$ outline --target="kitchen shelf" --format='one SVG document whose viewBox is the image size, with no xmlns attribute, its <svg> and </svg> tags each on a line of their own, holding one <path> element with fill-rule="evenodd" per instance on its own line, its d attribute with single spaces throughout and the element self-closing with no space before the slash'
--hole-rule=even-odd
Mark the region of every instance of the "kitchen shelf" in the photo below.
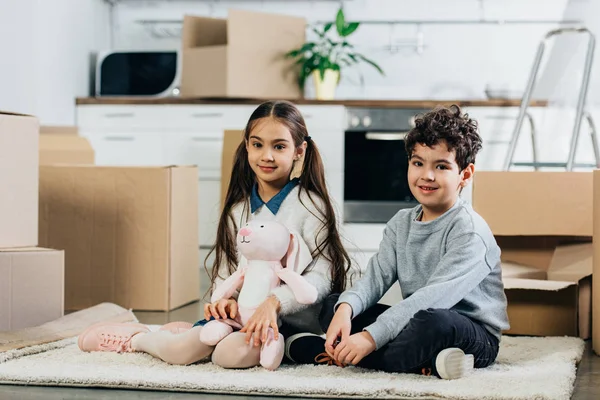
<svg viewBox="0 0 600 400">
<path fill-rule="evenodd" d="M 449 25 L 487 24 L 495 24 L 499 25 L 508 24 L 549 24 L 554 25 L 581 24 L 582 20 L 500 20 L 502 19 L 492 20 L 486 19 L 484 20 L 363 20 L 354 20 L 348 22 L 357 22 L 361 24 L 368 25 Z M 152 20 L 145 19 L 135 21 L 143 25 L 180 25 L 184 22 L 180 19 L 164 20 Z M 333 22 L 331 21 L 313 21 L 309 24 L 318 25 Z M 278 0 L 266 0 L 269 1 L 280 1 Z"/>
</svg>

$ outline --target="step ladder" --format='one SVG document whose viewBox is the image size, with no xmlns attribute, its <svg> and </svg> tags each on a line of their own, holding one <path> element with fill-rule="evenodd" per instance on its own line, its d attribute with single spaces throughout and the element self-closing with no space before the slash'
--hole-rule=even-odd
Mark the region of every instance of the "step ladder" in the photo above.
<svg viewBox="0 0 600 400">
<path fill-rule="evenodd" d="M 537 170 L 542 167 L 564 168 L 568 171 L 572 171 L 574 167 L 585 168 L 600 168 L 600 153 L 595 126 L 590 113 L 586 111 L 586 101 L 595 47 L 595 38 L 592 32 L 584 27 L 565 27 L 549 31 L 540 43 L 525 91 L 522 98 L 516 124 L 510 142 L 503 169 L 507 171 L 513 166 L 524 166 L 533 167 Z M 541 162 L 537 161 L 535 130 L 533 119 L 527 111 L 535 85 L 547 41 L 551 38 L 566 33 L 584 34 L 588 36 L 588 45 L 586 55 L 582 82 L 579 93 L 576 109 L 575 121 L 571 138 L 567 162 Z M 581 125 L 584 118 L 588 124 L 595 158 L 595 164 L 575 164 L 575 158 Z M 533 162 L 514 162 L 513 160 L 519 137 L 525 118 L 527 118 L 531 127 L 531 136 L 533 152 Z"/>
</svg>

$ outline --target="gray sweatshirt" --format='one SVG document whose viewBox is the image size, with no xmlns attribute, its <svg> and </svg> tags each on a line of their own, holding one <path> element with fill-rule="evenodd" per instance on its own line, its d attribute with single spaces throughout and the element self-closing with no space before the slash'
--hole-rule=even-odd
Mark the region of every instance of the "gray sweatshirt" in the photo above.
<svg viewBox="0 0 600 400">
<path fill-rule="evenodd" d="M 378 252 L 370 259 L 366 272 L 356 284 L 341 295 L 337 304 L 348 303 L 352 308 L 354 318 L 379 301 L 389 288 L 398 280 L 404 299 L 382 313 L 374 323 L 365 328 L 372 336 L 378 349 L 394 339 L 407 324 L 416 312 L 431 308 L 452 309 L 482 324 L 499 339 L 502 331 L 509 328 L 506 310 L 507 303 L 501 276 L 500 250 L 488 225 L 464 200 L 458 199 L 453 207 L 435 220 L 425 222 L 417 221 L 422 206 L 399 211 L 386 225 Z"/>
</svg>

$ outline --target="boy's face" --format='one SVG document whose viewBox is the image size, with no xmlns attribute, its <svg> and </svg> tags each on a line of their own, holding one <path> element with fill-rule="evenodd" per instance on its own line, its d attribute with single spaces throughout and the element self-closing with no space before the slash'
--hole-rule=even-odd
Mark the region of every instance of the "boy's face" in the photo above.
<svg viewBox="0 0 600 400">
<path fill-rule="evenodd" d="M 423 220 L 433 220 L 441 215 L 453 206 L 459 196 L 460 190 L 470 182 L 474 172 L 474 164 L 469 164 L 463 171 L 459 170 L 454 151 L 449 151 L 445 141 L 441 141 L 430 147 L 417 143 L 409 161 L 408 176 L 409 187 L 412 193 L 423 208 Z"/>
</svg>

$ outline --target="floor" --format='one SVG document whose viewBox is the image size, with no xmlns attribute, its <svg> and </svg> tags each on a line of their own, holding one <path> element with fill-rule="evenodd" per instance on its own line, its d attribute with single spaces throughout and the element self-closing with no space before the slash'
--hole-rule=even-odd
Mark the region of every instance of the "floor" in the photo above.
<svg viewBox="0 0 600 400">
<path fill-rule="evenodd" d="M 94 389 L 47 387 L 36 387 L 0 385 L 0 399 L 41 400 L 57 400 L 76 399 L 80 400 L 95 399 L 151 400 L 159 399 L 168 400 L 193 399 L 240 400 L 274 399 L 289 400 L 289 397 L 239 396 L 225 395 L 163 392 L 138 391 L 132 390 Z M 591 400 L 600 398 L 600 357 L 595 355 L 591 349 L 591 344 L 588 340 L 583 358 L 579 366 L 573 400 Z M 163 324 L 168 322 L 181 320 L 188 321 L 196 321 L 202 314 L 202 307 L 198 302 L 167 313 L 157 312 L 136 312 L 136 316 L 145 324 Z"/>
</svg>

